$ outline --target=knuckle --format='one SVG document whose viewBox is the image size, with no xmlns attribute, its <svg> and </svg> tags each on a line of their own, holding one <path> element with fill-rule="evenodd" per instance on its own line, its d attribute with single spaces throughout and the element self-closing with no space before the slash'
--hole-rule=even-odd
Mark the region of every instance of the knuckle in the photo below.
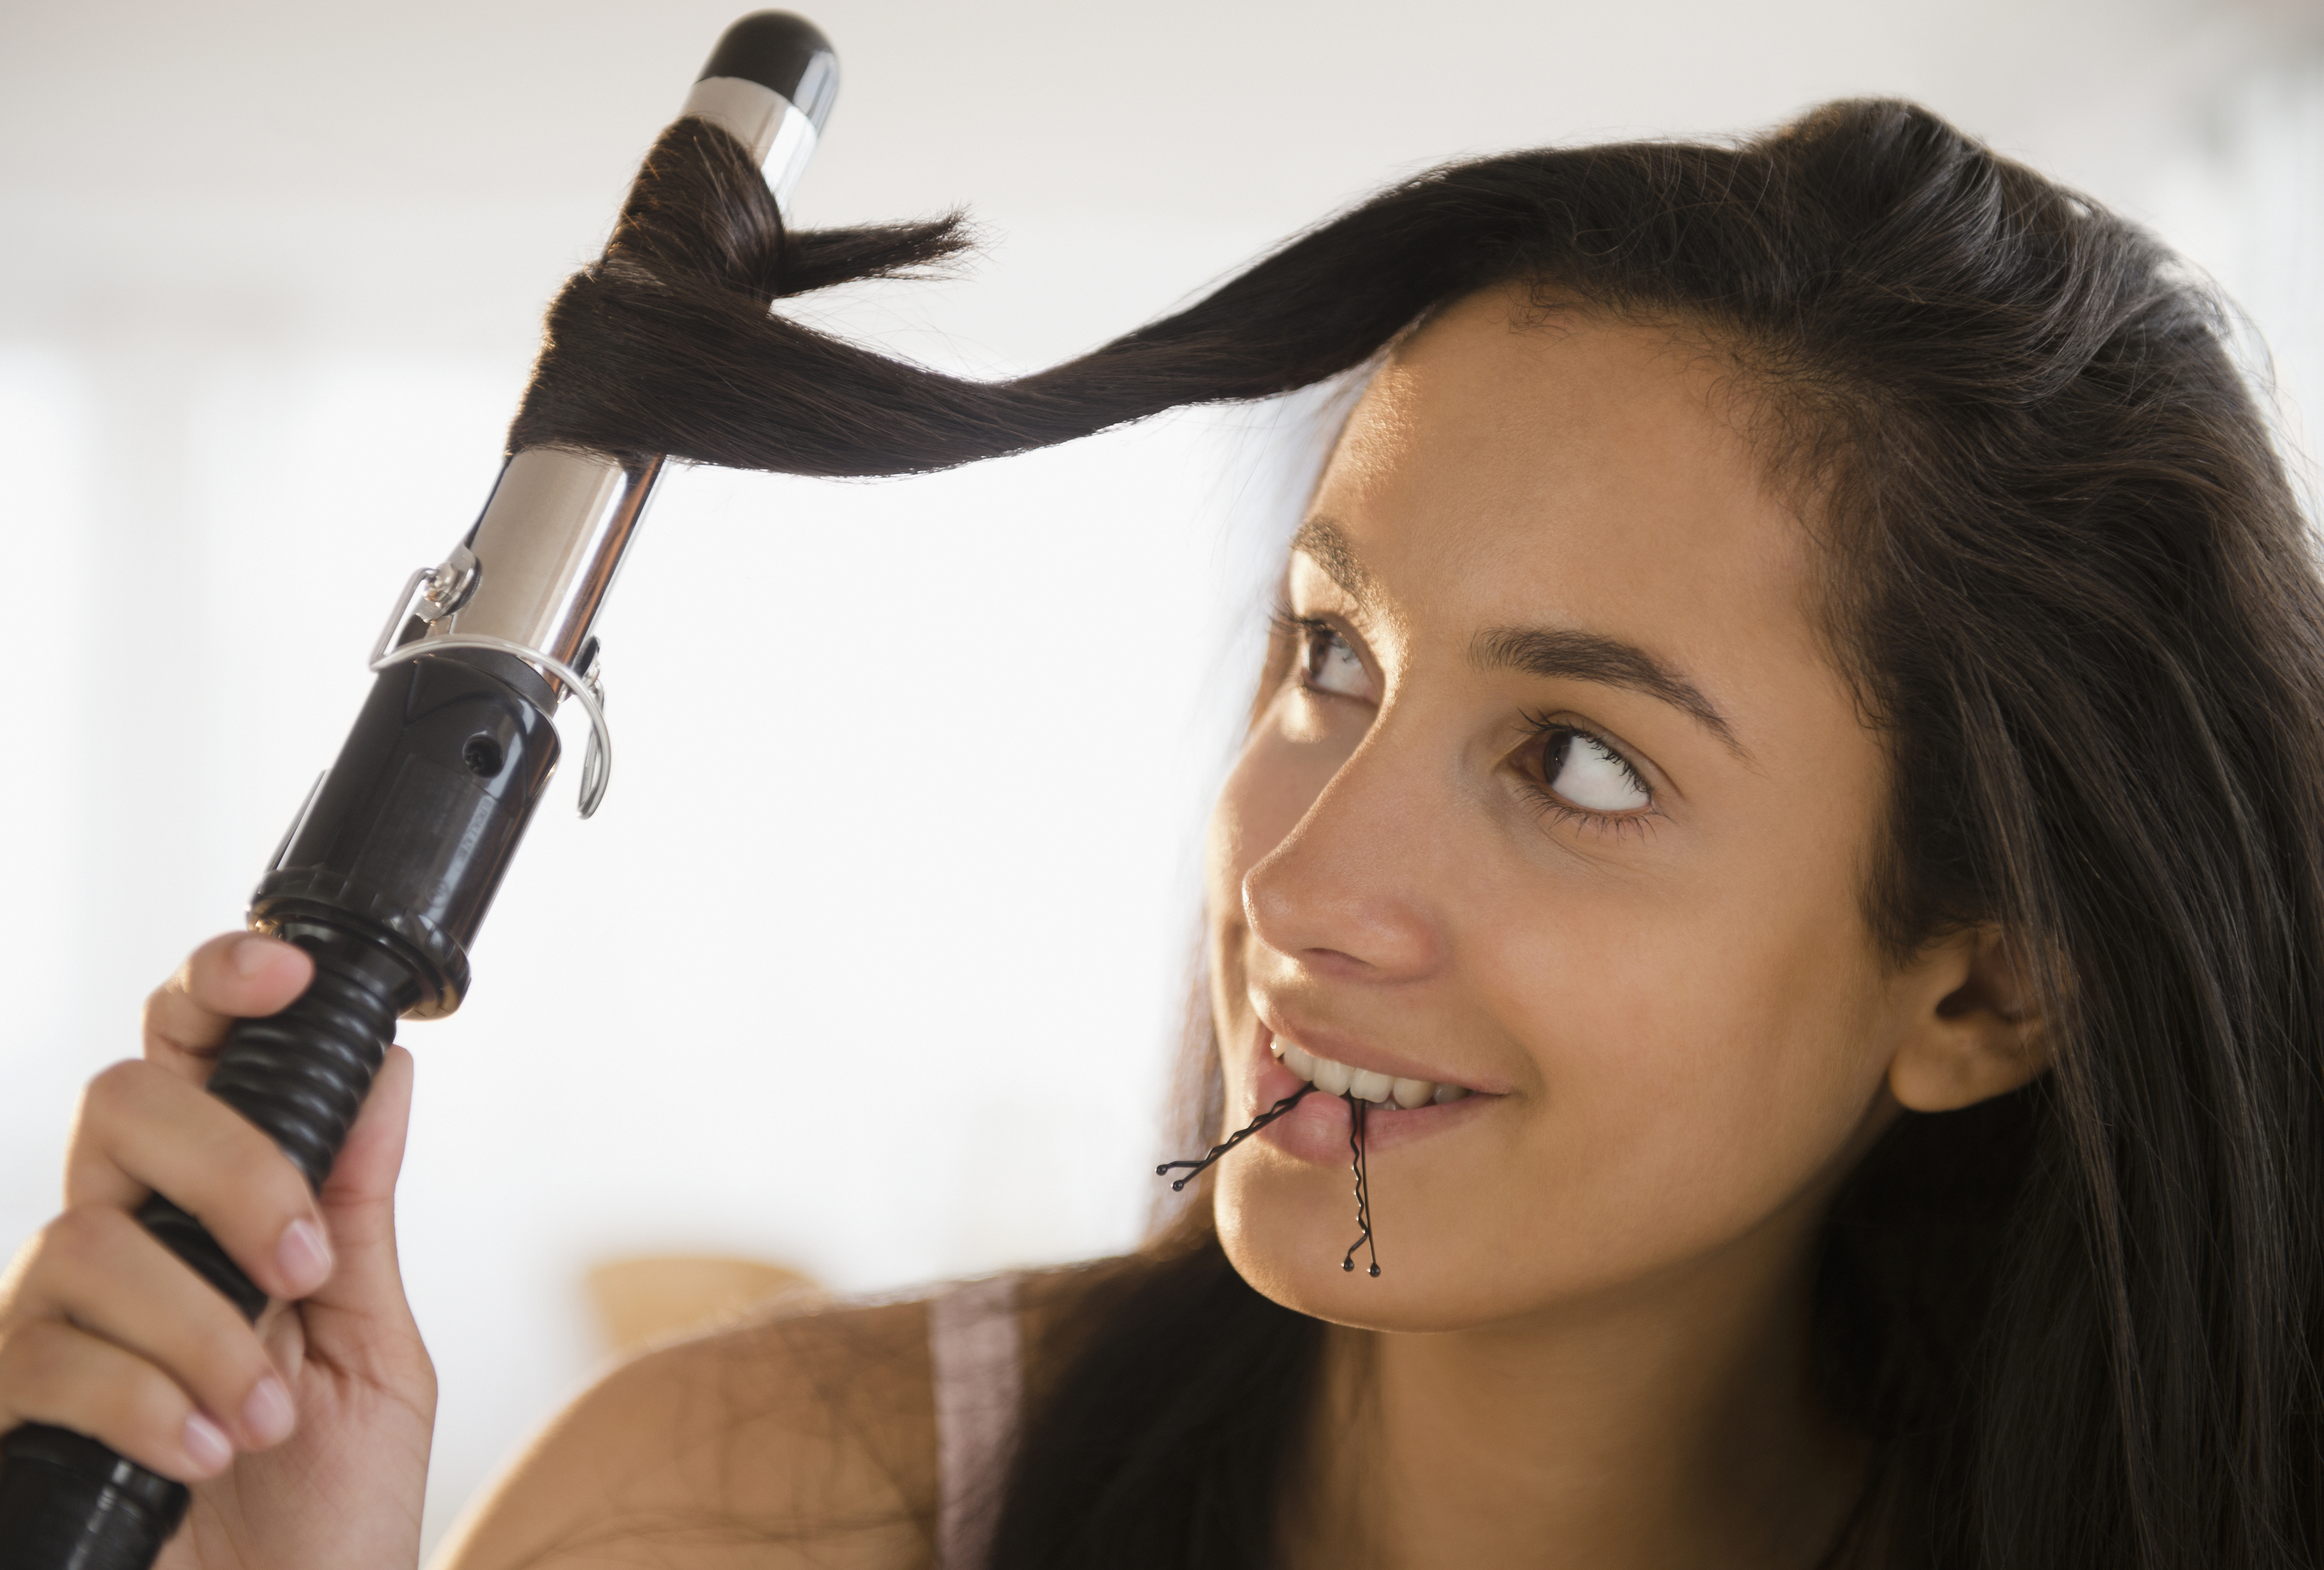
<svg viewBox="0 0 2324 1570">
<path fill-rule="evenodd" d="M 95 1393 L 82 1389 L 88 1382 L 72 1378 L 71 1340 L 76 1333 L 58 1321 L 40 1321 L 15 1329 L 0 1346 L 0 1390 L 6 1391 L 11 1406 L 46 1416 L 61 1416 Z"/>
<path fill-rule="evenodd" d="M 44 1405 L 44 1380 L 53 1368 L 55 1358 L 42 1355 L 42 1342 L 46 1339 L 52 1322 L 32 1321 L 0 1328 L 0 1408 L 25 1415 L 37 1415 Z"/>
<path fill-rule="evenodd" d="M 58 1215 L 42 1231 L 42 1255 L 51 1272 L 69 1272 L 76 1274 L 99 1269 L 118 1244 L 121 1226 L 132 1225 L 122 1212 L 100 1205 L 74 1205 Z"/>
<path fill-rule="evenodd" d="M 9 1279 L 12 1283 L 41 1272 L 52 1257 L 67 1212 L 60 1212 L 42 1224 L 26 1239 L 11 1265 Z"/>
<path fill-rule="evenodd" d="M 5 1334 L 7 1327 L 26 1318 L 48 1293 L 48 1279 L 54 1272 L 57 1220 L 53 1218 L 32 1234 L 19 1249 L 0 1282 L 0 1334 Z"/>
<path fill-rule="evenodd" d="M 51 1307 L 50 1311 L 70 1315 L 106 1294 L 134 1290 L 134 1284 L 124 1278 L 123 1243 L 136 1225 L 124 1213 L 97 1205 L 75 1206 L 57 1217 L 41 1234 L 39 1249 L 25 1275 Z"/>
<path fill-rule="evenodd" d="M 151 1066 L 140 1060 L 124 1060 L 112 1064 L 93 1077 L 87 1086 L 83 1099 L 84 1110 L 102 1120 L 117 1114 L 141 1096 Z"/>
<path fill-rule="evenodd" d="M 0 1321 L 0 1433 L 8 1427 L 7 1412 L 27 1412 L 26 1391 L 34 1390 L 48 1366 L 37 1350 L 45 1332 L 62 1322 L 52 1319 L 27 1317 Z"/>
</svg>

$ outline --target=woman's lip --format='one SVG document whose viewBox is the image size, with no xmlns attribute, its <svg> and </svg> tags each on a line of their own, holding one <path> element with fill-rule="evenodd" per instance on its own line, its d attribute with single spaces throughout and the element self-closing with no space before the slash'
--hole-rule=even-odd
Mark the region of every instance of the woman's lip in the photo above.
<svg viewBox="0 0 2324 1570">
<path fill-rule="evenodd" d="M 1345 1099 L 1317 1090 L 1302 1097 L 1291 1110 L 1261 1130 L 1257 1137 L 1297 1160 L 1318 1165 L 1346 1165 L 1350 1160 L 1354 1110 Z M 1368 1154 L 1378 1154 L 1459 1126 L 1499 1103 L 1497 1097 L 1474 1094 L 1456 1101 L 1403 1110 L 1393 1104 L 1365 1104 L 1365 1143 Z M 1270 1055 L 1262 1060 L 1256 1087 L 1259 1109 L 1265 1109 L 1296 1093 L 1305 1083 Z"/>
<path fill-rule="evenodd" d="M 1425 1080 L 1440 1085 L 1453 1085 L 1484 1095 L 1506 1095 L 1509 1087 L 1480 1084 L 1451 1075 L 1412 1059 L 1380 1051 L 1325 1031 L 1310 1033 L 1295 1027 L 1278 1031 L 1259 1015 L 1257 1047 L 1265 1060 L 1277 1060 L 1272 1046 L 1278 1039 L 1293 1042 L 1313 1055 L 1342 1063 L 1351 1069 L 1383 1074 L 1389 1078 Z"/>
</svg>

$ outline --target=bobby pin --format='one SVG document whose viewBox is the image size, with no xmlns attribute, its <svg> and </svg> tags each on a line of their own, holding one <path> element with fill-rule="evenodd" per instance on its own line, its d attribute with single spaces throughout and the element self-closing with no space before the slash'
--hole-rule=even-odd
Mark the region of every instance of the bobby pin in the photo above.
<svg viewBox="0 0 2324 1570">
<path fill-rule="evenodd" d="M 1171 1186 L 1174 1191 L 1180 1191 L 1197 1175 L 1248 1138 L 1290 1111 L 1296 1104 L 1315 1088 L 1311 1083 L 1301 1086 L 1297 1091 L 1279 1100 L 1250 1123 L 1212 1148 L 1200 1160 L 1181 1160 L 1166 1162 L 1157 1167 L 1157 1175 L 1166 1175 L 1175 1168 L 1191 1168 L 1185 1176 L 1174 1180 Z"/>
<path fill-rule="evenodd" d="M 1377 1278 L 1382 1273 L 1378 1262 L 1370 1213 L 1366 1150 L 1366 1116 L 1369 1104 L 1351 1094 L 1345 1097 L 1351 1109 L 1351 1152 L 1360 1236 L 1350 1245 L 1342 1262 L 1342 1271 L 1354 1271 L 1353 1255 L 1360 1247 L 1370 1253 L 1369 1277 Z"/>
</svg>

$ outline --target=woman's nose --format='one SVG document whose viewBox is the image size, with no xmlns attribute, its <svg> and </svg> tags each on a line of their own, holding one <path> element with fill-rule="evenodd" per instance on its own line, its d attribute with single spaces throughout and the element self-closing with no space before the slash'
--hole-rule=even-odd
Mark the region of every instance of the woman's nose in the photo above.
<svg viewBox="0 0 2324 1570">
<path fill-rule="evenodd" d="M 1287 836 L 1248 871 L 1240 886 L 1246 921 L 1261 943 L 1305 965 L 1366 979 L 1412 979 L 1426 975 L 1441 962 L 1443 946 L 1437 892 L 1448 803 L 1429 792 L 1420 770 L 1377 731 L 1336 774 Z"/>
</svg>

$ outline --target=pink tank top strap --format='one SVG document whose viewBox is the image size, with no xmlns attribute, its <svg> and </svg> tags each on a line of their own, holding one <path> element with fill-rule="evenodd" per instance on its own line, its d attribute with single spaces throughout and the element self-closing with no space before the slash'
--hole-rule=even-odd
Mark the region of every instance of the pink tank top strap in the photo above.
<svg viewBox="0 0 2324 1570">
<path fill-rule="evenodd" d="M 939 1496 L 936 1549 L 938 1570 L 984 1570 L 1020 1419 L 1023 1377 L 1016 1304 L 1018 1278 L 1006 1273 L 950 1285 L 927 1301 L 928 1326 L 936 1421 Z"/>
</svg>

